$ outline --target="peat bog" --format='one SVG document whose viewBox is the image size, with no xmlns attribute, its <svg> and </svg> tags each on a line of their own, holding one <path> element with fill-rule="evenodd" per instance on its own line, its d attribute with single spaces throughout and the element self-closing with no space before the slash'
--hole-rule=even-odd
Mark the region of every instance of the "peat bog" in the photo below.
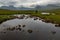
<svg viewBox="0 0 60 40">
<path fill-rule="evenodd" d="M 60 26 L 56 27 L 54 26 L 57 24 L 50 22 L 52 21 L 48 20 L 47 21 L 39 17 L 35 16 L 28 15 L 22 14 L 20 15 L 13 15 L 14 18 L 3 22 L 0 24 L 0 39 L 3 40 L 17 40 L 15 39 L 21 40 L 19 39 L 24 40 L 38 40 L 36 39 L 41 40 L 51 40 L 55 39 L 58 40 L 59 39 L 60 40 L 60 38 L 56 38 L 59 37 L 60 37 L 59 33 L 60 33 L 59 31 L 60 31 L 58 27 Z M 58 34 L 59 36 L 57 36 Z M 22 18 L 21 19 L 21 17 L 22 17 Z M 4 37 L 3 38 L 3 36 L 4 36 Z"/>
</svg>

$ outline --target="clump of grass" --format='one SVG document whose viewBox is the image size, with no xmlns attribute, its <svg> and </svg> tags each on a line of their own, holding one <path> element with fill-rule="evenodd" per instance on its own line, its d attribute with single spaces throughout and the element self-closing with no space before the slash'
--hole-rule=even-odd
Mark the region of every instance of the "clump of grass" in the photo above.
<svg viewBox="0 0 60 40">
<path fill-rule="evenodd" d="M 13 16 L 9 16 L 9 15 L 13 15 L 13 14 L 29 14 L 29 15 L 32 15 L 30 17 L 37 16 L 37 17 L 40 17 L 41 19 L 47 20 L 47 21 L 51 21 L 52 23 L 54 22 L 59 24 L 60 23 L 60 9 L 52 10 L 52 11 L 51 10 L 41 11 L 40 10 L 5 10 L 3 9 L 3 10 L 2 9 L 0 10 L 0 23 L 2 23 L 3 21 L 10 20 L 10 19 L 14 18 Z M 48 12 L 51 13 L 51 14 L 48 15 L 42 15 L 41 12 Z M 53 12 L 55 15 L 52 15 Z M 6 16 L 6 15 L 8 15 Z M 16 17 L 15 17 L 16 18 Z"/>
<path fill-rule="evenodd" d="M 15 30 L 15 27 L 9 28 L 11 27 L 7 28 L 7 30 L 11 31 Z"/>
<path fill-rule="evenodd" d="M 20 31 L 23 29 L 19 28 L 15 28 Z"/>
</svg>

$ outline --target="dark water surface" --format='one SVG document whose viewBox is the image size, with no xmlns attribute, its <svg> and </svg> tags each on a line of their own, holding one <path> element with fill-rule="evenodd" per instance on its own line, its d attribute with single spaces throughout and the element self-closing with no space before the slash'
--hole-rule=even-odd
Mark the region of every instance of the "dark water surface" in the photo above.
<svg viewBox="0 0 60 40">
<path fill-rule="evenodd" d="M 36 20 L 34 20 L 34 18 L 27 17 L 29 18 L 24 17 L 23 19 L 18 19 L 18 18 L 6 21 L 1 24 L 0 25 L 0 40 L 60 40 L 60 27 L 55 27 L 55 24 L 42 22 L 42 21 L 38 19 Z M 18 27 L 19 24 L 21 27 L 20 26 L 21 30 L 12 30 L 14 31 L 10 30 L 12 31 L 6 29 L 9 28 L 10 26 L 10 28 L 14 27 Z M 28 32 L 28 30 L 31 30 L 31 32 Z M 23 27 L 21 26 L 25 25 L 25 27 Z"/>
</svg>

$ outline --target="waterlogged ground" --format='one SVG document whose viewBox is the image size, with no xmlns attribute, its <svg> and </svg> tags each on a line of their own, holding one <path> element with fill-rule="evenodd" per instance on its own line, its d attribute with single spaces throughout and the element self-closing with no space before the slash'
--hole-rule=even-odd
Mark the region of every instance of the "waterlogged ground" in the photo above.
<svg viewBox="0 0 60 40">
<path fill-rule="evenodd" d="M 20 15 L 13 15 L 17 17 L 14 19 L 9 20 L 4 22 L 1 24 L 0 25 L 0 40 L 60 40 L 60 27 L 55 27 L 55 24 L 49 23 L 47 23 L 43 22 L 41 18 L 37 17 L 33 17 L 29 15 L 23 15 L 23 17 Z"/>
</svg>

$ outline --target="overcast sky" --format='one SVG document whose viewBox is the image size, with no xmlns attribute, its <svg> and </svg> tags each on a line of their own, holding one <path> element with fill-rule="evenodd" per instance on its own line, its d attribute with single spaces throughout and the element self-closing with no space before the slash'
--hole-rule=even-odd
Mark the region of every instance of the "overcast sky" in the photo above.
<svg viewBox="0 0 60 40">
<path fill-rule="evenodd" d="M 41 5 L 54 4 L 60 4 L 60 0 L 0 0 L 0 6 L 7 6 L 12 5 L 16 7 L 20 7 L 21 5 L 25 7 L 31 7 L 33 5 Z"/>
</svg>

